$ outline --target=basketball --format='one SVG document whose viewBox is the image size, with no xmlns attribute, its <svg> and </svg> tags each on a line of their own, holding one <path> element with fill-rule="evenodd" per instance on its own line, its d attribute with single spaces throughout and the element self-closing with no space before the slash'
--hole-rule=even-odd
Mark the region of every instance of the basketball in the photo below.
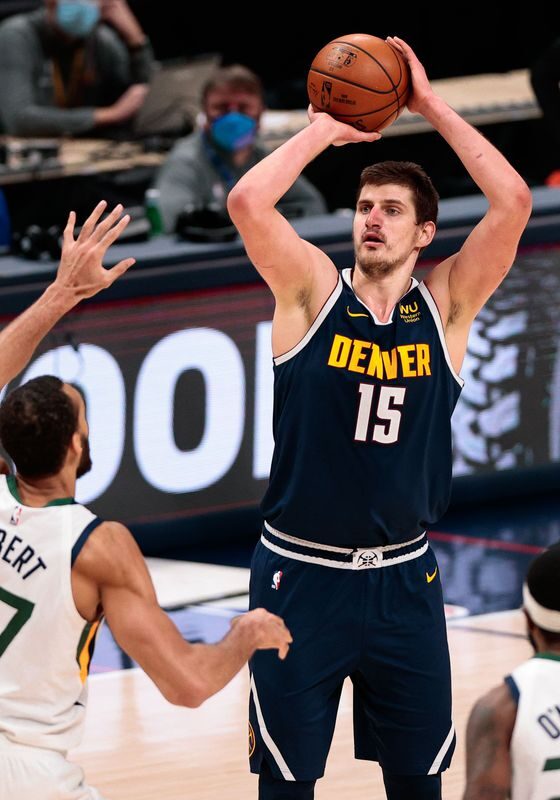
<svg viewBox="0 0 560 800">
<path fill-rule="evenodd" d="M 383 39 L 367 34 L 350 34 L 331 41 L 320 50 L 314 59 L 308 74 L 307 87 L 309 98 L 314 110 L 327 112 L 336 119 L 365 132 L 381 131 L 395 121 L 404 109 L 407 101 L 410 81 L 410 74 L 408 65 L 400 53 Z"/>
</svg>

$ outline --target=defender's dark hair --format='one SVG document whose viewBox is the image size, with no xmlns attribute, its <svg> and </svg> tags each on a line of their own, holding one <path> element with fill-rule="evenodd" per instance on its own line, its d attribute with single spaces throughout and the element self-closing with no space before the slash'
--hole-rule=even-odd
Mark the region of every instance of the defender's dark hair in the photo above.
<svg viewBox="0 0 560 800">
<path fill-rule="evenodd" d="M 544 608 L 560 612 L 560 543 L 552 546 L 542 553 L 531 563 L 527 575 L 526 583 L 532 597 Z M 538 625 L 539 629 L 548 645 L 560 645 L 560 633 L 547 630 Z"/>
<path fill-rule="evenodd" d="M 216 89 L 229 88 L 257 96 L 264 102 L 264 90 L 263 85 L 259 77 L 248 68 L 238 64 L 235 64 L 216 70 L 203 87 L 201 98 L 203 106 L 209 93 Z"/>
<path fill-rule="evenodd" d="M 367 167 L 362 171 L 358 188 L 357 199 L 365 185 L 383 185 L 391 183 L 409 188 L 413 195 L 417 224 L 421 224 L 429 221 L 437 223 L 439 196 L 431 180 L 422 167 L 412 162 L 398 161 L 385 161 Z"/>
<path fill-rule="evenodd" d="M 63 466 L 67 451 L 78 424 L 78 410 L 70 398 L 63 390 L 63 382 L 55 376 L 41 376 L 27 382 L 9 393 L 0 406 L 0 439 L 4 448 L 15 464 L 17 470 L 23 477 L 36 478 L 45 477 L 56 474 Z"/>
</svg>

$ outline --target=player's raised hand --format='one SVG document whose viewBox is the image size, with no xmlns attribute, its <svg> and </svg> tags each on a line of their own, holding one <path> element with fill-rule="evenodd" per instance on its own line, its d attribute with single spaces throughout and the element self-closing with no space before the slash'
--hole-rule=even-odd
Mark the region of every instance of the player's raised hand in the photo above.
<svg viewBox="0 0 560 800">
<path fill-rule="evenodd" d="M 288 653 L 289 647 L 293 640 L 291 635 L 283 620 L 279 617 L 260 607 L 233 619 L 231 623 L 232 627 L 243 625 L 251 630 L 251 636 L 255 650 L 277 649 L 279 658 L 284 660 Z"/>
<path fill-rule="evenodd" d="M 426 73 L 425 69 L 412 49 L 405 41 L 398 37 L 387 37 L 387 43 L 399 51 L 408 64 L 411 74 L 412 84 L 407 103 L 409 111 L 421 114 L 424 104 L 434 93 Z"/>
<path fill-rule="evenodd" d="M 134 258 L 124 259 L 109 270 L 104 267 L 102 261 L 108 249 L 118 238 L 130 221 L 129 215 L 122 216 L 123 207 L 119 203 L 103 221 L 99 221 L 107 205 L 105 201 L 101 201 L 87 219 L 76 239 L 74 232 L 76 220 L 75 212 L 70 212 L 63 236 L 62 254 L 54 285 L 72 295 L 76 302 L 94 295 L 111 285 L 135 262 Z"/>
</svg>

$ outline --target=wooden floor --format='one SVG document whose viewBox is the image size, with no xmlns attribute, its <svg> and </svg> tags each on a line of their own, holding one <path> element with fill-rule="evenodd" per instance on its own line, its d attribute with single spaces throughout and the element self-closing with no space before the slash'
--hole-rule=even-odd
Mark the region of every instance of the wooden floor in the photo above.
<svg viewBox="0 0 560 800">
<path fill-rule="evenodd" d="M 173 707 L 164 700 L 143 673 L 133 669 L 92 676 L 86 731 L 83 743 L 72 755 L 85 769 L 88 781 L 101 790 L 109 800 L 235 800 L 256 797 L 257 779 L 248 772 L 246 722 L 248 683 L 245 669 L 230 685 L 200 708 L 193 710 Z M 456 620 L 448 625 L 454 677 L 454 717 L 458 735 L 458 745 L 452 768 L 445 774 L 443 795 L 446 800 L 461 800 L 464 772 L 464 732 L 468 713 L 475 699 L 483 692 L 500 681 L 515 665 L 530 656 L 531 648 L 522 636 L 524 628 L 522 613 L 515 611 Z M 351 687 L 347 685 L 343 693 L 336 731 L 325 778 L 318 783 L 316 800 L 381 800 L 385 797 L 377 765 L 355 761 L 352 754 Z"/>
</svg>

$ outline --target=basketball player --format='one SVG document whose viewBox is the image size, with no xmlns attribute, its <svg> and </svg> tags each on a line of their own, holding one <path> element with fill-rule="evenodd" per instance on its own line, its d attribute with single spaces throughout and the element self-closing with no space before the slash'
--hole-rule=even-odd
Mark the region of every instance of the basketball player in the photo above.
<svg viewBox="0 0 560 800">
<path fill-rule="evenodd" d="M 560 794 L 560 545 L 556 544 L 537 557 L 530 566 L 523 590 L 523 602 L 529 638 L 536 652 L 533 658 L 516 668 L 503 684 L 495 688 L 477 702 L 471 713 L 467 730 L 467 784 L 463 800 L 551 800 Z"/>
<path fill-rule="evenodd" d="M 324 113 L 310 113 L 312 123 L 253 168 L 230 193 L 228 207 L 253 262 L 276 299 L 272 333 L 275 378 L 274 451 L 269 486 L 262 504 L 265 523 L 252 563 L 251 602 L 283 616 L 296 642 L 286 662 L 278 665 L 267 653 L 257 653 L 252 661 L 250 717 L 251 770 L 260 773 L 260 799 L 313 798 L 315 780 L 323 775 L 344 678 L 350 676 L 354 685 L 355 757 L 380 762 L 390 800 L 432 800 L 441 796 L 441 772 L 448 767 L 454 747 L 448 646 L 438 568 L 424 531 L 442 515 L 448 505 L 452 466 L 450 417 L 463 384 L 459 375 L 473 318 L 508 272 L 531 209 L 530 190 L 504 157 L 433 92 L 420 62 L 405 41 L 388 39 L 407 59 L 413 77 L 408 109 L 421 114 L 450 145 L 487 198 L 490 207 L 458 252 L 436 266 L 421 284 L 411 276 L 418 256 L 435 235 L 438 196 L 425 172 L 413 163 L 385 162 L 366 168 L 362 173 L 354 222 L 355 266 L 340 273 L 327 255 L 301 238 L 273 207 L 309 162 L 329 146 L 378 140 L 380 134 L 359 132 Z"/>
<path fill-rule="evenodd" d="M 154 589 L 140 551 L 126 528 L 115 522 L 104 522 L 73 500 L 77 478 L 91 468 L 84 401 L 76 389 L 52 376 L 35 378 L 11 392 L 0 406 L 0 440 L 18 470 L 14 476 L 0 476 L 0 798 L 10 800 L 93 800 L 102 796 L 85 784 L 82 769 L 66 759 L 66 751 L 79 743 L 85 715 L 88 670 L 99 625 L 105 616 L 119 645 L 142 666 L 170 702 L 195 707 L 224 686 L 258 648 L 275 648 L 284 659 L 292 638 L 282 621 L 262 608 L 234 620 L 230 632 L 216 645 L 188 644 L 157 603 Z M 99 205 L 74 241 L 72 213 L 64 235 L 62 258 L 56 279 L 40 300 L 0 334 L 0 377 L 5 383 L 25 366 L 35 346 L 64 312 L 111 283 L 135 261 L 129 258 L 107 272 L 102 266 L 103 254 L 127 224 L 127 218 L 117 221 L 123 208 L 117 207 L 105 221 L 98 222 L 105 205 Z"/>
</svg>

